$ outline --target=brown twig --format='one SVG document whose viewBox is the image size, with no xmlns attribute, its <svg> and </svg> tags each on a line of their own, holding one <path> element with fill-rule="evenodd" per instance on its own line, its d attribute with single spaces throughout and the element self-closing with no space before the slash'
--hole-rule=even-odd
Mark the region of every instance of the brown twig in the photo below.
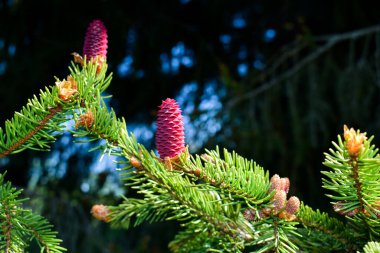
<svg viewBox="0 0 380 253">
<path fill-rule="evenodd" d="M 245 93 L 244 95 L 234 98 L 227 102 L 226 107 L 231 108 L 235 106 L 241 102 L 245 100 L 251 99 L 271 88 L 277 84 L 289 78 L 298 72 L 298 71 L 309 63 L 316 59 L 324 53 L 340 42 L 347 40 L 354 40 L 361 37 L 366 35 L 375 33 L 380 32 L 380 24 L 375 26 L 369 27 L 345 33 L 326 36 L 316 37 L 314 41 L 317 42 L 324 42 L 324 44 L 306 56 L 291 68 L 285 71 L 277 77 L 274 77 L 270 80 L 261 84 L 260 86 L 252 90 Z"/>
<path fill-rule="evenodd" d="M 13 144 L 5 150 L 1 152 L 0 153 L 0 158 L 2 158 L 10 154 L 25 143 L 30 139 L 37 133 L 42 129 L 44 128 L 51 118 L 53 118 L 56 114 L 62 110 L 62 106 L 59 105 L 50 109 L 49 110 L 50 113 L 43 118 L 34 129 L 33 129 L 22 138 L 15 143 Z"/>
<path fill-rule="evenodd" d="M 12 240 L 11 236 L 12 232 L 11 213 L 7 204 L 5 208 L 6 214 L 6 219 L 4 227 L 3 227 L 6 240 L 6 251 L 4 252 L 8 253 L 10 252 L 11 244 L 11 240 Z"/>
</svg>

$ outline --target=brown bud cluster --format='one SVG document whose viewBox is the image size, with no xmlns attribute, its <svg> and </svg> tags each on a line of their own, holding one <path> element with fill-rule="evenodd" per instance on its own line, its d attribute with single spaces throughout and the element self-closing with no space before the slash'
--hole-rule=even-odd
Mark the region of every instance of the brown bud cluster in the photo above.
<svg viewBox="0 0 380 253">
<path fill-rule="evenodd" d="M 270 180 L 271 185 L 270 188 L 269 192 L 273 192 L 271 191 L 276 190 L 278 191 L 281 190 L 285 191 L 286 195 L 289 191 L 290 183 L 289 178 L 280 178 L 279 175 L 275 174 Z"/>
<path fill-rule="evenodd" d="M 297 213 L 300 207 L 300 201 L 298 197 L 292 196 L 287 200 L 287 195 L 289 191 L 290 183 L 289 178 L 281 178 L 276 173 L 270 180 L 270 186 L 269 193 L 275 191 L 271 201 L 272 206 L 263 208 L 257 211 L 249 208 L 243 211 L 243 216 L 246 220 L 251 221 L 258 219 L 264 219 L 272 215 L 277 216 L 282 219 L 289 221 L 293 221 L 297 218 L 295 214 Z"/>
<path fill-rule="evenodd" d="M 95 218 L 102 221 L 109 222 L 110 220 L 109 214 L 111 213 L 111 212 L 107 206 L 101 204 L 97 204 L 97 205 L 92 206 L 91 213 L 93 216 Z"/>
<path fill-rule="evenodd" d="M 285 210 L 283 210 L 280 214 L 279 212 L 279 217 L 282 219 L 289 220 L 287 221 L 292 221 L 296 219 L 295 213 L 299 210 L 300 204 L 298 197 L 293 196 L 289 198 L 286 204 Z"/>
<path fill-rule="evenodd" d="M 272 199 L 273 208 L 272 210 L 274 214 L 278 214 L 279 212 L 285 208 L 287 195 L 285 191 L 283 190 L 276 190 L 276 191 Z"/>
<path fill-rule="evenodd" d="M 58 88 L 58 94 L 59 98 L 66 102 L 69 101 L 70 101 L 72 95 L 76 94 L 78 92 L 77 83 L 71 75 L 70 74 L 67 78 L 67 80 L 59 81 L 61 82 L 56 82 L 56 84 Z"/>
<path fill-rule="evenodd" d="M 353 128 L 348 129 L 347 125 L 344 125 L 344 132 L 343 137 L 344 135 L 345 144 L 350 156 L 354 158 L 358 156 L 362 150 L 364 146 L 364 142 L 367 138 L 365 133 L 360 133 L 356 132 Z"/>
<path fill-rule="evenodd" d="M 94 120 L 94 115 L 90 109 L 89 111 L 88 111 L 80 116 L 75 125 L 75 128 L 81 127 L 85 127 L 85 128 L 89 129 L 93 126 Z"/>
</svg>

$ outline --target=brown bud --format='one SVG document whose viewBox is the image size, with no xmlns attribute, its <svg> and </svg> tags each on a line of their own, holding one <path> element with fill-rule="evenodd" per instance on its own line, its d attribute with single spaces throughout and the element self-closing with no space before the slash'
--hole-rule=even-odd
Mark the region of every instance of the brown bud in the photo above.
<svg viewBox="0 0 380 253">
<path fill-rule="evenodd" d="M 71 96 L 78 92 L 77 84 L 73 77 L 70 74 L 67 78 L 67 80 L 64 80 L 60 82 L 56 82 L 56 86 L 58 87 L 58 97 L 64 101 L 70 101 Z"/>
<path fill-rule="evenodd" d="M 334 211 L 342 215 L 351 217 L 352 216 L 356 215 L 359 211 L 359 209 L 358 208 L 352 209 L 354 210 L 348 211 L 342 210 L 343 206 L 343 203 L 345 203 L 345 201 L 338 201 L 337 203 L 333 205 L 333 207 Z"/>
<path fill-rule="evenodd" d="M 274 190 L 280 190 L 281 188 L 281 179 L 278 174 L 276 174 L 272 176 L 270 180 L 270 188 L 269 192 L 272 192 Z"/>
<path fill-rule="evenodd" d="M 300 205 L 300 199 L 299 201 L 298 197 L 293 196 L 289 198 L 286 204 L 286 209 L 285 209 L 288 214 L 296 214 L 294 213 L 298 212 Z"/>
<path fill-rule="evenodd" d="M 196 169 L 191 172 L 195 175 L 195 176 L 199 178 L 201 176 L 202 172 L 203 171 L 199 168 L 196 168 Z"/>
<path fill-rule="evenodd" d="M 108 207 L 101 204 L 96 204 L 98 205 L 94 205 L 91 210 L 91 214 L 97 219 L 103 221 L 108 222 L 110 221 L 110 217 L 108 216 L 111 212 Z"/>
<path fill-rule="evenodd" d="M 81 127 L 85 127 L 85 128 L 89 129 L 93 126 L 94 120 L 94 115 L 91 110 L 90 110 L 83 114 L 81 115 L 75 125 L 75 128 Z"/>
<path fill-rule="evenodd" d="M 254 221 L 256 217 L 256 213 L 254 209 L 250 208 L 248 208 L 244 210 L 243 215 L 244 218 L 249 221 Z"/>
<path fill-rule="evenodd" d="M 142 168 L 142 164 L 141 161 L 139 161 L 136 157 L 132 156 L 129 160 L 132 166 L 136 168 L 136 169 L 140 169 Z"/>
<path fill-rule="evenodd" d="M 371 207 L 374 209 L 374 213 L 379 219 L 380 217 L 380 201 L 376 201 L 374 205 Z"/>
<path fill-rule="evenodd" d="M 294 221 L 297 217 L 293 214 L 289 214 L 286 210 L 282 210 L 284 211 L 280 212 L 278 216 L 279 216 L 279 218 L 289 221 Z"/>
<path fill-rule="evenodd" d="M 289 178 L 285 177 L 287 178 L 281 178 L 280 181 L 280 188 L 281 186 L 280 190 L 284 190 L 287 194 L 289 192 L 290 182 Z"/>
<path fill-rule="evenodd" d="M 84 65 L 84 61 L 82 57 L 82 56 L 75 52 L 74 52 L 70 55 L 73 55 L 74 61 L 76 63 L 78 63 L 83 66 Z"/>
<path fill-rule="evenodd" d="M 265 208 L 261 210 L 258 211 L 258 218 L 263 219 L 267 218 L 270 214 L 271 210 L 270 208 Z M 264 209 L 267 209 L 268 210 L 265 210 L 265 213 L 264 210 Z M 267 212 L 269 210 L 268 214 Z"/>
<path fill-rule="evenodd" d="M 287 195 L 285 191 L 283 190 L 277 190 L 274 196 L 273 197 L 272 202 L 273 200 L 273 210 L 276 215 L 281 209 L 283 209 L 285 207 Z"/>
<path fill-rule="evenodd" d="M 272 208 L 267 207 L 265 208 L 264 208 L 260 210 L 262 214 L 267 215 L 265 216 L 269 216 L 272 212 Z"/>
</svg>

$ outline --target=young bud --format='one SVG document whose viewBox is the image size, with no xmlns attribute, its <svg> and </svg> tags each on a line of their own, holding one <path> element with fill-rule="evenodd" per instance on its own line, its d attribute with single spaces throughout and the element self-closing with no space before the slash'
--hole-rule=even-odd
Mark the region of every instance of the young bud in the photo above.
<svg viewBox="0 0 380 253">
<path fill-rule="evenodd" d="M 75 125 L 75 128 L 82 127 L 89 129 L 93 126 L 94 120 L 94 116 L 91 110 L 90 110 L 83 114 L 81 115 Z"/>
<path fill-rule="evenodd" d="M 364 146 L 364 142 L 367 138 L 364 133 L 359 133 L 357 132 L 352 128 L 349 129 L 345 124 L 344 127 L 344 138 L 346 142 L 346 147 L 348 151 L 350 156 L 355 158 L 359 155 Z"/>
<path fill-rule="evenodd" d="M 164 159 L 168 157 L 171 158 L 175 157 L 182 153 L 185 149 L 184 134 L 184 129 L 183 120 L 179 106 L 175 100 L 169 98 L 164 100 L 159 108 L 157 120 L 156 145 L 160 158 Z"/>
<path fill-rule="evenodd" d="M 293 214 L 289 214 L 286 210 L 283 210 L 283 211 L 279 213 L 278 217 L 281 219 L 283 219 L 289 221 L 294 221 L 297 217 L 297 216 Z"/>
<path fill-rule="evenodd" d="M 255 210 L 251 208 L 248 208 L 244 210 L 243 215 L 244 219 L 248 220 L 249 221 L 254 221 L 256 218 L 256 214 Z"/>
<path fill-rule="evenodd" d="M 109 216 L 108 216 L 110 213 L 111 212 L 108 207 L 100 204 L 101 205 L 97 204 L 99 205 L 94 205 L 91 210 L 91 214 L 97 219 L 102 221 L 109 222 L 110 220 Z"/>
<path fill-rule="evenodd" d="M 273 197 L 272 202 L 274 207 L 273 208 L 274 214 L 280 213 L 278 212 L 285 207 L 287 195 L 285 191 L 283 190 L 277 190 L 274 196 Z"/>
<path fill-rule="evenodd" d="M 64 101 L 70 101 L 71 96 L 77 93 L 78 91 L 77 84 L 73 77 L 70 74 L 67 78 L 67 80 L 64 80 L 60 82 L 56 82 L 56 86 L 58 87 L 58 97 Z"/>
<path fill-rule="evenodd" d="M 129 160 L 132 166 L 136 168 L 137 169 L 142 169 L 142 165 L 141 161 L 139 161 L 136 157 L 132 156 Z"/>
<path fill-rule="evenodd" d="M 293 196 L 289 198 L 286 204 L 286 208 L 285 209 L 288 214 L 296 214 L 294 213 L 298 212 L 300 205 L 300 201 L 297 196 Z"/>
<path fill-rule="evenodd" d="M 269 192 L 272 192 L 274 190 L 280 190 L 281 188 L 281 179 L 278 174 L 276 174 L 272 176 L 270 180 L 270 188 Z"/>
<path fill-rule="evenodd" d="M 280 190 L 282 190 L 286 192 L 287 193 L 289 192 L 290 182 L 289 178 L 285 177 L 287 178 L 281 178 L 280 181 Z"/>
<path fill-rule="evenodd" d="M 275 174 L 275 176 L 274 174 L 270 180 L 271 185 L 270 188 L 269 192 L 271 192 L 274 190 L 282 190 L 286 192 L 287 193 L 289 192 L 290 182 L 288 178 L 280 178 L 279 175 Z"/>
</svg>

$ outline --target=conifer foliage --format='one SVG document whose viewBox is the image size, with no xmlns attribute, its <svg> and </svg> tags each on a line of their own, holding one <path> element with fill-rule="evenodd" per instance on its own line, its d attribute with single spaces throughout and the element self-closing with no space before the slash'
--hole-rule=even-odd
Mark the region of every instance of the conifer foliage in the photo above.
<svg viewBox="0 0 380 253">
<path fill-rule="evenodd" d="M 5 124 L 4 130 L 0 128 L 0 158 L 29 149 L 47 151 L 57 135 L 69 130 L 75 137 L 91 141 L 103 139 L 102 144 L 92 150 L 121 157 L 120 166 L 120 175 L 127 188 L 134 189 L 138 194 L 133 198 L 125 197 L 123 202 L 116 206 L 106 206 L 99 203 L 93 205 L 91 212 L 95 218 L 117 227 L 127 228 L 146 222 L 177 220 L 182 228 L 168 246 L 172 252 L 334 252 L 350 252 L 355 251 L 378 252 L 380 235 L 380 159 L 377 149 L 370 143 L 374 138 L 344 126 L 343 140 L 339 135 L 338 140 L 326 155 L 324 165 L 330 169 L 323 172 L 323 187 L 327 189 L 332 200 L 332 208 L 346 220 L 341 221 L 306 205 L 295 196 L 287 196 L 292 183 L 288 178 L 277 175 L 272 176 L 255 162 L 224 149 L 206 150 L 202 155 L 190 154 L 185 146 L 181 110 L 174 99 L 163 100 L 158 112 L 156 143 L 159 156 L 138 143 L 132 134 L 128 132 L 124 119 L 117 117 L 113 110 L 106 107 L 104 101 L 107 97 L 103 93 L 110 83 L 112 75 L 107 75 L 106 51 L 107 45 L 106 29 L 101 21 L 95 21 L 88 27 L 83 54 L 91 60 L 83 60 L 79 54 L 74 54 L 74 61 L 69 68 L 71 74 L 65 79 L 56 81 L 56 85 L 47 88 L 28 102 L 26 106 Z M 24 200 L 19 199 L 20 190 L 14 188 L 0 175 L 0 249 L 5 252 L 23 252 L 31 239 L 35 239 L 43 252 L 63 252 L 60 242 L 45 219 L 19 206 Z M 63 123 L 69 120 L 75 120 L 75 125 L 70 129 L 64 129 Z"/>
</svg>

